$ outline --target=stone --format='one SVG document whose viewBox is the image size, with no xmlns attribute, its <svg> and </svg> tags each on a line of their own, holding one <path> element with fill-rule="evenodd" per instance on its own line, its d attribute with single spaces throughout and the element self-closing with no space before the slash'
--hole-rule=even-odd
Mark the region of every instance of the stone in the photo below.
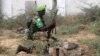
<svg viewBox="0 0 100 56">
<path fill-rule="evenodd" d="M 32 48 L 33 50 L 34 45 L 32 40 L 22 40 L 21 44 L 17 47 L 16 54 L 22 51 L 26 52 L 27 53 L 32 53 Z"/>
<path fill-rule="evenodd" d="M 16 54 L 20 53 L 18 52 L 22 52 L 22 51 L 27 53 L 31 53 L 31 49 L 29 48 L 27 48 L 23 46 L 20 45 L 17 47 Z"/>
<path fill-rule="evenodd" d="M 67 50 L 72 50 L 78 48 L 78 44 L 69 42 L 64 42 L 63 47 L 64 48 Z"/>
</svg>

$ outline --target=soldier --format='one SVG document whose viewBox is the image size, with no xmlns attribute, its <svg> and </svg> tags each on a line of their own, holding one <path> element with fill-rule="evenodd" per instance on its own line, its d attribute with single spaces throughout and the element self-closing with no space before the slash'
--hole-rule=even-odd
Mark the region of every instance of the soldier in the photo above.
<svg viewBox="0 0 100 56">
<path fill-rule="evenodd" d="M 48 39 L 47 40 L 51 37 L 50 35 L 52 35 L 50 33 L 51 30 L 52 30 L 53 28 L 55 28 L 55 21 L 53 21 L 48 24 L 45 24 L 44 19 L 43 19 L 43 15 L 45 15 L 45 9 L 46 9 L 46 6 L 45 5 L 38 5 L 36 9 L 38 13 L 39 14 L 32 19 L 29 22 L 27 22 L 27 28 L 29 29 L 29 32 L 28 32 L 28 40 L 24 42 L 25 43 L 25 42 L 29 44 L 23 44 L 18 46 L 16 54 L 19 53 L 20 51 L 24 51 L 28 53 L 31 53 L 31 51 L 30 50 L 32 50 L 32 47 L 33 47 L 33 43 L 32 43 L 33 41 L 32 40 L 33 40 L 32 36 L 35 33 L 39 31 L 43 31 L 44 32 L 44 31 L 47 31 L 48 37 L 47 37 Z M 48 43 L 46 46 L 44 50 L 44 53 L 47 52 Z M 29 43 L 31 43 L 30 45 Z M 53 38 L 56 39 L 56 38 Z M 29 45 L 29 46 L 28 45 Z M 27 47 L 28 46 L 28 47 Z"/>
<path fill-rule="evenodd" d="M 36 16 L 28 22 L 27 21 L 27 26 L 29 30 L 28 35 L 28 39 L 33 40 L 32 36 L 35 32 L 42 31 L 49 31 L 54 28 L 55 28 L 55 22 L 53 21 L 48 24 L 45 24 L 43 17 L 45 14 L 46 6 L 44 5 L 38 5 L 36 9 L 38 13 L 38 15 Z M 48 39 L 50 35 L 50 32 L 48 32 L 49 34 L 48 35 Z"/>
</svg>

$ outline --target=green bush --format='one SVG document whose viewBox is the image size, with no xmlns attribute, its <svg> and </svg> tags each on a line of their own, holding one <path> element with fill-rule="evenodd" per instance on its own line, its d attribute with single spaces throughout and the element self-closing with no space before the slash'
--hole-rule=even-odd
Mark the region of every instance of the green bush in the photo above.
<svg viewBox="0 0 100 56">
<path fill-rule="evenodd" d="M 55 14 L 52 12 L 52 10 L 50 10 L 45 14 L 44 18 L 46 24 L 51 23 L 53 21 L 53 19 L 55 19 L 56 22 L 57 23 L 57 26 L 62 25 L 64 23 L 64 17 L 60 15 L 57 15 L 55 16 Z M 55 17 L 55 18 L 54 18 Z"/>
<path fill-rule="evenodd" d="M 91 32 L 96 34 L 99 35 L 100 35 L 100 21 L 94 21 L 96 22 L 92 22 L 90 26 L 90 30 Z"/>
<path fill-rule="evenodd" d="M 24 27 L 26 26 L 26 22 L 27 22 L 25 18 L 26 18 L 25 14 L 22 14 L 20 15 L 15 18 L 15 23 L 16 21 L 17 26 Z"/>
<path fill-rule="evenodd" d="M 1 27 L 4 28 L 11 29 L 17 27 L 15 22 L 14 19 L 6 19 L 8 20 L 3 20 Z"/>
<path fill-rule="evenodd" d="M 96 38 L 98 39 L 93 39 L 95 40 L 91 39 L 80 40 L 81 43 L 84 44 L 88 45 L 89 49 L 89 51 L 93 53 L 94 55 L 95 56 L 100 56 L 100 45 L 99 41 L 100 43 L 100 38 Z"/>
<path fill-rule="evenodd" d="M 21 27 L 26 27 L 26 22 L 28 21 L 24 18 L 26 17 L 25 14 L 20 14 L 22 15 L 19 15 L 15 17 L 6 19 L 7 20 L 3 19 L 5 20 L 0 21 L 0 26 L 1 28 L 14 29 Z M 52 13 L 50 11 L 48 14 L 47 12 L 45 16 L 44 17 L 45 23 L 47 24 L 51 23 L 51 22 L 54 18 L 52 17 L 54 17 Z M 63 22 L 63 17 L 59 15 L 58 16 L 57 20 L 56 18 L 57 25 L 61 25 Z M 33 14 L 33 16 L 34 16 L 34 15 Z"/>
<path fill-rule="evenodd" d="M 87 5 L 90 7 L 85 7 L 79 8 L 85 13 L 78 15 L 79 21 L 85 24 L 91 22 L 95 21 L 96 20 L 100 20 L 100 7 L 97 5 L 93 6 L 95 5 Z"/>
<path fill-rule="evenodd" d="M 62 33 L 63 34 L 73 34 L 78 32 L 80 27 L 80 25 L 78 24 L 71 24 L 67 25 L 64 25 L 60 26 L 60 27 L 58 31 Z"/>
<path fill-rule="evenodd" d="M 11 29 L 15 29 L 21 27 L 25 27 L 26 25 L 25 14 L 23 14 L 16 17 L 17 18 L 13 18 L 3 19 L 0 23 L 1 23 L 0 26 L 2 28 Z"/>
</svg>

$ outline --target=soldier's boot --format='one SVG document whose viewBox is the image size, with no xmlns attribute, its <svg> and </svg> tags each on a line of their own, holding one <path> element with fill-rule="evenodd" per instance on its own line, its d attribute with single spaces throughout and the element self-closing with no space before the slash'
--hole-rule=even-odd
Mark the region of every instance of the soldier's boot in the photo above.
<svg viewBox="0 0 100 56">
<path fill-rule="evenodd" d="M 19 45 L 16 51 L 16 55 L 17 54 L 22 51 L 27 53 L 31 53 L 30 48 L 27 48 L 23 46 Z"/>
</svg>

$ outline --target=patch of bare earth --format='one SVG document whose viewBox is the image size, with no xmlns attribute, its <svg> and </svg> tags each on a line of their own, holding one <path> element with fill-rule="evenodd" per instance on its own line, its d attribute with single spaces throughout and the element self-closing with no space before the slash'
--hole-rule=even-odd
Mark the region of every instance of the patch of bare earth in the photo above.
<svg viewBox="0 0 100 56">
<path fill-rule="evenodd" d="M 79 54 L 79 56 L 81 55 L 83 55 L 83 56 L 92 56 L 87 53 L 88 52 L 88 50 L 87 51 L 88 47 L 84 45 L 81 45 L 80 43 L 78 43 L 78 40 L 80 40 L 80 39 L 96 39 L 97 36 L 96 35 L 86 31 L 80 31 L 80 32 L 78 32 L 77 34 L 71 35 L 69 37 L 68 35 L 58 35 L 59 37 L 58 37 L 60 40 L 62 40 L 62 41 L 67 41 L 68 42 L 76 43 L 79 44 L 79 48 L 71 51 L 68 51 L 68 54 L 71 56 L 72 55 L 72 56 L 75 56 L 76 54 Z M 20 44 L 18 39 L 15 38 L 16 36 L 15 36 L 16 34 L 14 35 L 14 33 L 8 30 L 5 31 L 3 31 L 3 33 L 0 33 L 2 36 L 0 36 L 0 39 L 3 39 L 0 41 L 0 46 L 2 46 L 9 48 L 12 50 L 12 49 L 16 49 L 18 45 Z M 32 54 L 28 54 L 24 52 L 21 52 L 17 54 L 16 56 L 37 56 Z M 52 55 L 54 52 L 53 48 L 50 49 L 51 51 L 49 51 Z M 0 54 L 0 56 L 7 56 L 8 55 Z M 64 56 L 62 55 L 62 52 L 60 53 L 61 54 L 60 56 Z M 73 53 L 75 53 L 75 55 Z M 11 37 L 9 38 L 9 37 Z M 84 50 L 86 50 L 84 51 Z M 76 52 L 78 52 L 76 53 Z M 70 54 L 69 54 L 70 53 Z M 73 55 L 72 54 L 73 54 Z M 84 55 L 83 54 L 84 54 Z"/>
<path fill-rule="evenodd" d="M 58 36 L 61 40 L 65 41 L 69 40 L 67 41 L 75 41 L 83 39 L 83 40 L 86 39 L 96 39 L 97 37 L 97 35 L 89 32 L 87 31 L 80 31 L 76 34 L 68 35 L 64 35 Z"/>
<path fill-rule="evenodd" d="M 78 39 L 96 39 L 97 35 L 94 34 L 87 31 L 80 31 L 80 32 L 73 36 L 71 37 Z"/>
<path fill-rule="evenodd" d="M 84 45 L 78 42 L 78 40 L 85 40 L 85 39 L 91 39 L 94 40 L 94 39 L 97 39 L 98 36 L 96 35 L 87 31 L 79 31 L 77 34 L 73 34 L 73 35 L 62 35 L 58 37 L 60 38 L 60 40 L 62 40 L 62 41 L 66 41 L 71 43 L 77 43 L 79 46 L 78 50 L 75 50 L 75 51 L 70 51 L 70 53 L 72 53 L 72 56 L 76 56 L 74 55 L 74 52 L 75 54 L 81 54 L 82 56 L 94 56 L 89 52 L 88 48 L 89 49 L 87 45 Z M 69 56 L 71 56 L 69 55 Z M 77 55 L 78 56 L 78 55 Z M 80 56 L 80 55 L 79 56 Z"/>
<path fill-rule="evenodd" d="M 8 55 L 0 54 L 0 56 L 6 56 Z"/>
<path fill-rule="evenodd" d="M 16 55 L 17 56 L 35 56 L 35 55 L 24 53 L 26 52 L 21 52 Z"/>
<path fill-rule="evenodd" d="M 0 40 L 0 45 L 5 47 L 12 48 L 16 48 L 17 47 L 19 43 L 17 39 L 6 39 L 1 41 Z"/>
</svg>

